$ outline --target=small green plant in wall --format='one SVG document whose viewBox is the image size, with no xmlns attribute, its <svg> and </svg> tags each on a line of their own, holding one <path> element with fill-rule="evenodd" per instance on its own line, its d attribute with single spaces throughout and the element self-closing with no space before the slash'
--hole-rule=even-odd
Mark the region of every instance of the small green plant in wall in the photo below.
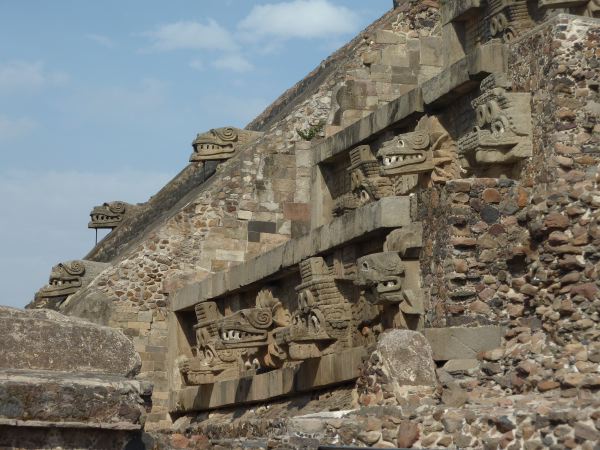
<svg viewBox="0 0 600 450">
<path fill-rule="evenodd" d="M 302 130 L 297 129 L 296 131 L 301 138 L 306 141 L 310 141 L 316 137 L 323 129 L 325 125 L 325 120 L 320 120 L 317 124 L 309 127 L 309 128 Z"/>
</svg>

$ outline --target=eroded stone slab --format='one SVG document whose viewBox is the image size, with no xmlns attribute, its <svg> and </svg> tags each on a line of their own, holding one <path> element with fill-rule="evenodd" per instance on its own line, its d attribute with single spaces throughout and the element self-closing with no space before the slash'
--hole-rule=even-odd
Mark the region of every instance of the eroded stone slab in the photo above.
<svg viewBox="0 0 600 450">
<path fill-rule="evenodd" d="M 234 404 L 238 405 L 272 399 L 298 392 L 302 392 L 355 379 L 359 376 L 359 369 L 362 359 L 366 354 L 366 350 L 362 348 L 354 348 L 342 352 L 308 360 L 294 367 L 288 367 L 249 377 L 223 381 L 199 386 L 188 387 L 174 393 L 172 398 L 171 411 L 176 412 L 207 410 Z"/>
<path fill-rule="evenodd" d="M 63 372 L 3 370 L 0 374 L 0 425 L 45 427 L 50 426 L 67 426 L 71 428 L 99 428 L 119 430 L 135 430 L 141 428 L 141 418 L 144 413 L 140 400 L 142 389 L 139 382 L 108 375 L 97 376 Z"/>
<path fill-rule="evenodd" d="M 479 327 L 464 327 L 430 328 L 424 329 L 422 332 L 429 342 L 433 351 L 433 359 L 437 361 L 446 361 L 456 359 L 476 359 L 479 352 L 493 349 L 499 347 L 504 333 L 504 328 L 497 326 L 483 326 Z"/>
<path fill-rule="evenodd" d="M 53 371 L 102 373 L 133 377 L 139 372 L 141 361 L 131 341 L 119 330 L 90 323 L 81 319 L 65 316 L 52 310 L 23 310 L 7 307 L 0 307 L 0 369 L 48 370 Z"/>
</svg>

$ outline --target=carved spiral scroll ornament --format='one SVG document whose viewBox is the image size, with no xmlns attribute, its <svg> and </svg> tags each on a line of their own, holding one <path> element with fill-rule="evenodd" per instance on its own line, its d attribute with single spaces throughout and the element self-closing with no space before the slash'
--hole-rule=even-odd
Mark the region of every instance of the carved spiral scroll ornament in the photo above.
<svg viewBox="0 0 600 450">
<path fill-rule="evenodd" d="M 62 266 L 68 274 L 73 275 L 83 275 L 85 271 L 85 265 L 80 261 L 73 261 L 73 262 L 62 265 Z"/>
<path fill-rule="evenodd" d="M 221 140 L 226 141 L 233 141 L 237 140 L 238 135 L 236 131 L 231 127 L 224 127 L 226 128 L 214 129 L 212 130 Z"/>
<path fill-rule="evenodd" d="M 114 202 L 109 205 L 109 209 L 113 212 L 117 214 L 121 214 L 125 212 L 126 207 L 124 202 L 116 201 L 118 202 Z"/>
<path fill-rule="evenodd" d="M 270 310 L 261 308 L 257 308 L 246 311 L 246 318 L 250 324 L 254 327 L 258 329 L 266 329 L 270 327 L 273 322 L 272 314 Z"/>
<path fill-rule="evenodd" d="M 430 139 L 428 134 L 424 132 L 413 132 L 410 139 L 414 149 L 421 149 L 425 148 L 429 146 Z"/>
</svg>

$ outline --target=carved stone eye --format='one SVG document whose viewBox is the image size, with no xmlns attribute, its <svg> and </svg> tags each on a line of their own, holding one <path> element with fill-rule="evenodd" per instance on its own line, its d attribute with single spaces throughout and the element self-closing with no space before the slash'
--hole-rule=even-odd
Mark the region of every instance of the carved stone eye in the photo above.
<svg viewBox="0 0 600 450">
<path fill-rule="evenodd" d="M 370 196 L 368 192 L 367 191 L 363 189 L 360 194 L 361 198 L 363 201 L 367 201 L 370 200 Z"/>
<path fill-rule="evenodd" d="M 405 143 L 403 139 L 398 139 L 398 145 L 401 147 L 405 147 Z"/>
<path fill-rule="evenodd" d="M 364 270 L 369 270 L 369 265 L 365 260 L 362 264 L 363 271 Z"/>
<path fill-rule="evenodd" d="M 489 118 L 487 108 L 483 105 L 479 105 L 476 110 L 476 116 L 477 126 L 482 127 L 489 123 Z"/>
<path fill-rule="evenodd" d="M 493 135 L 498 136 L 504 133 L 508 127 L 509 125 L 507 119 L 504 117 L 500 117 L 494 121 L 491 125 L 491 128 Z"/>
<path fill-rule="evenodd" d="M 501 113 L 501 109 L 499 105 L 496 101 L 492 100 L 487 102 L 485 106 L 486 109 L 487 119 L 490 123 L 499 117 L 500 117 Z"/>
</svg>

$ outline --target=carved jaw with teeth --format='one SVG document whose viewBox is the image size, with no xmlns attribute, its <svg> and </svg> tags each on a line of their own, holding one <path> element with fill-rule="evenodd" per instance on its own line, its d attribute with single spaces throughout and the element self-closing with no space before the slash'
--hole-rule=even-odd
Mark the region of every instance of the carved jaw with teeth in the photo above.
<svg viewBox="0 0 600 450">
<path fill-rule="evenodd" d="M 382 174 L 387 176 L 418 173 L 432 169 L 431 164 L 432 158 L 428 149 L 430 145 L 430 140 L 429 133 L 418 131 L 400 135 L 393 140 L 385 144 L 377 153 L 377 159 L 379 160 Z"/>
<path fill-rule="evenodd" d="M 38 296 L 43 298 L 65 296 L 75 293 L 82 285 L 82 278 L 85 272 L 85 266 L 79 261 L 73 261 L 71 262 L 61 263 L 53 267 L 49 279 L 49 284 L 38 291 Z"/>
<path fill-rule="evenodd" d="M 245 347 L 250 343 L 257 345 L 266 345 L 267 332 L 259 330 L 250 330 L 246 328 L 239 329 L 243 327 L 237 327 L 238 329 L 221 329 L 219 332 L 220 341 L 227 347 L 235 347 L 238 343 Z"/>
<path fill-rule="evenodd" d="M 272 313 L 269 309 L 263 308 L 252 308 L 242 310 L 221 319 L 216 322 L 216 327 L 218 331 L 219 347 L 228 348 L 245 348 L 263 346 L 267 345 L 268 330 L 273 323 Z"/>
<path fill-rule="evenodd" d="M 476 163 L 481 164 L 491 163 L 504 164 L 508 164 L 516 162 L 528 156 L 530 153 L 526 150 L 522 150 L 519 144 L 522 139 L 510 130 L 502 130 L 502 132 L 495 132 L 488 130 L 476 128 L 474 131 L 463 138 L 459 142 L 463 154 L 471 153 Z"/>
<path fill-rule="evenodd" d="M 127 203 L 116 201 L 118 202 L 112 202 L 104 203 L 103 205 L 94 207 L 90 215 L 91 220 L 88 224 L 88 228 L 97 229 L 114 229 L 121 223 L 131 205 L 125 204 Z"/>
<path fill-rule="evenodd" d="M 357 261 L 357 275 L 356 284 L 370 289 L 373 295 L 375 303 L 398 303 L 404 300 L 403 290 L 404 266 L 400 257 L 397 252 L 383 252 L 364 256 Z"/>
<path fill-rule="evenodd" d="M 198 135 L 192 144 L 194 151 L 190 157 L 191 162 L 210 160 L 228 159 L 232 156 L 235 150 L 235 146 L 238 142 L 239 134 L 237 129 L 230 127 L 212 129 L 209 131 Z"/>
</svg>

